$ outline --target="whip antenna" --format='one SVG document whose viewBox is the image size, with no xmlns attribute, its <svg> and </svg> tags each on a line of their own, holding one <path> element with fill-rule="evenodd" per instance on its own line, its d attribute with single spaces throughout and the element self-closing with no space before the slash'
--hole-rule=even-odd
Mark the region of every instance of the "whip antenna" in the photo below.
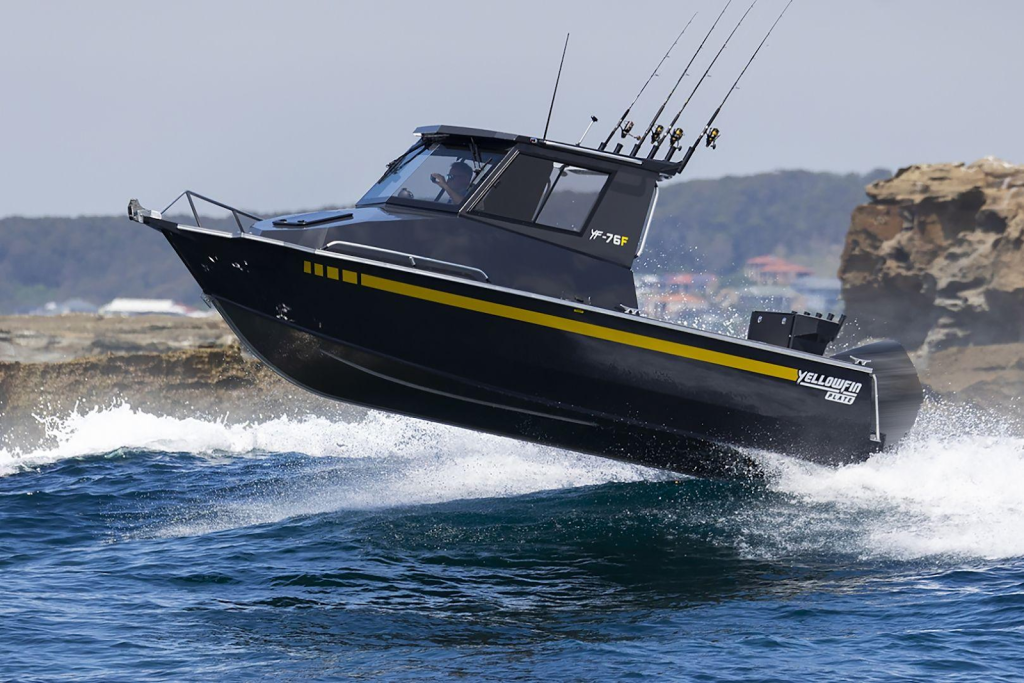
<svg viewBox="0 0 1024 683">
<path fill-rule="evenodd" d="M 677 145 L 683 136 L 683 129 L 674 127 L 681 115 L 706 78 L 733 36 L 758 0 L 754 0 L 727 38 L 682 106 L 670 123 L 667 130 L 671 131 L 670 136 L 673 146 Z M 664 140 L 664 136 L 660 136 L 656 139 L 652 139 L 652 148 L 647 159 L 653 159 Z"/>
<path fill-rule="evenodd" d="M 543 139 L 547 139 L 547 136 L 558 87 L 569 40 L 569 33 L 567 33 L 560 64 L 552 97 L 546 124 L 544 131 Z"/>
<path fill-rule="evenodd" d="M 789 1 L 753 54 L 720 104 L 711 117 L 701 133 L 689 148 L 679 166 L 679 174 L 683 171 L 689 162 L 702 139 L 706 139 L 706 146 L 715 148 L 719 133 L 718 128 L 712 128 L 714 122 L 729 98 L 738 85 L 740 81 L 773 31 L 794 0 Z M 666 161 L 670 160 L 676 148 L 672 147 L 666 157 Z"/>
<path fill-rule="evenodd" d="M 731 4 L 732 0 L 728 0 L 709 31 L 708 32 L 670 92 L 668 96 L 659 108 L 644 134 L 639 138 L 630 155 L 635 157 L 647 137 L 654 128 L 657 118 L 661 115 L 675 91 L 683 79 L 687 74 L 690 67 L 699 54 L 713 31 L 728 8 Z"/>
<path fill-rule="evenodd" d="M 624 124 L 632 108 L 650 83 L 657 74 L 657 72 L 668 57 L 689 26 L 698 14 L 696 12 L 688 23 L 684 27 L 642 87 L 628 107 L 605 141 L 597 149 L 603 151 L 611 141 L 615 134 Z"/>
</svg>

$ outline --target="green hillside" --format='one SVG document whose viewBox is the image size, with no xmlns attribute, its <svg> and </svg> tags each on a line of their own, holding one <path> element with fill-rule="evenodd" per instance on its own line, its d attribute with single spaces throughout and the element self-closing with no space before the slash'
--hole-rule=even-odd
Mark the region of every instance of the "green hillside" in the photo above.
<svg viewBox="0 0 1024 683">
<path fill-rule="evenodd" d="M 11 217 L 0 221 L 0 313 L 23 312 L 46 302 L 78 297 L 99 305 L 117 296 L 170 298 L 195 305 L 199 300 L 199 290 L 167 242 L 157 234 L 121 216 L 67 218 L 31 218 Z"/>
<path fill-rule="evenodd" d="M 787 257 L 821 271 L 820 275 L 834 275 L 853 209 L 866 201 L 865 186 L 890 175 L 887 171 L 877 170 L 866 175 L 817 173 L 801 171 L 786 171 L 752 176 L 690 181 L 663 187 L 645 252 L 635 267 L 638 271 L 695 270 L 727 274 L 738 270 L 749 257 L 770 253 Z"/>
<path fill-rule="evenodd" d="M 887 174 L 879 171 L 865 176 L 789 171 L 745 177 L 690 181 L 664 186 L 645 253 L 638 264 L 637 270 L 703 270 L 725 274 L 736 271 L 748 257 L 764 253 L 779 253 L 812 266 L 835 267 L 853 207 L 864 201 L 864 185 Z M 24 312 L 49 301 L 79 297 L 100 305 L 117 296 L 170 298 L 197 306 L 200 292 L 163 238 L 122 216 L 65 218 L 0 218 L 0 313 Z"/>
</svg>

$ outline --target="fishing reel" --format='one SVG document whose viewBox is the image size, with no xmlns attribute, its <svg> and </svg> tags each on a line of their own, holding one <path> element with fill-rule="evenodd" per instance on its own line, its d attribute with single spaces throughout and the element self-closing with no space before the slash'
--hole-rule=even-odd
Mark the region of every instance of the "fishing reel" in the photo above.
<svg viewBox="0 0 1024 683">
<path fill-rule="evenodd" d="M 680 141 L 684 135 L 684 131 L 681 127 L 677 127 L 671 132 L 670 137 L 670 142 L 671 146 L 678 149 Z"/>
<path fill-rule="evenodd" d="M 665 127 L 659 124 L 652 132 L 651 140 L 652 144 L 656 147 L 660 144 L 665 132 Z"/>
<path fill-rule="evenodd" d="M 709 147 L 713 149 L 717 149 L 717 140 L 720 136 L 720 132 L 718 128 L 713 128 L 707 133 L 705 142 L 707 147 Z"/>
<path fill-rule="evenodd" d="M 631 132 L 634 126 L 634 121 L 627 121 L 620 127 L 620 134 L 623 141 L 628 137 L 636 137 L 631 135 Z M 613 154 L 619 154 L 623 147 L 623 143 L 621 142 L 616 145 Z"/>
</svg>

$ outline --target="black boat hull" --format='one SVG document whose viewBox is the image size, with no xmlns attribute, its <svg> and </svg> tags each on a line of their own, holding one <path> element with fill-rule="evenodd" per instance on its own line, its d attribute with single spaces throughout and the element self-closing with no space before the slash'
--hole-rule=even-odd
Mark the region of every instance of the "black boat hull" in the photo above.
<svg viewBox="0 0 1024 683">
<path fill-rule="evenodd" d="M 282 375 L 305 388 L 334 399 L 463 427 L 687 473 L 716 475 L 745 464 L 736 447 L 782 451 L 821 463 L 838 464 L 862 460 L 884 444 L 872 370 L 854 364 L 730 338 L 452 277 L 245 236 L 186 229 L 162 220 L 158 225 L 206 293 L 248 348 Z M 894 424 L 891 431 L 902 434 L 910 425 Z"/>
</svg>

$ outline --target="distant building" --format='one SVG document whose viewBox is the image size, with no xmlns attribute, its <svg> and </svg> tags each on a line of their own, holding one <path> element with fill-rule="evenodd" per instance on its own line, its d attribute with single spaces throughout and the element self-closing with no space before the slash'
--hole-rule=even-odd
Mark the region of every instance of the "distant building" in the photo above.
<svg viewBox="0 0 1024 683">
<path fill-rule="evenodd" d="M 100 315 L 115 316 L 156 315 L 192 316 L 200 313 L 196 309 L 177 303 L 170 299 L 152 299 L 116 298 L 98 309 Z"/>
<path fill-rule="evenodd" d="M 706 298 L 695 295 L 682 293 L 667 293 L 665 294 L 658 294 L 648 298 L 644 303 L 643 310 L 649 316 L 658 319 L 671 321 L 680 319 L 690 313 L 708 310 L 711 305 Z"/>
<path fill-rule="evenodd" d="M 711 273 L 696 273 L 678 272 L 662 274 L 642 274 L 636 276 L 638 301 L 641 309 L 646 316 L 666 320 L 678 320 L 690 313 L 706 311 L 712 307 L 708 297 L 717 290 L 718 276 Z"/>
<path fill-rule="evenodd" d="M 73 298 L 62 302 L 48 302 L 43 306 L 29 311 L 29 315 L 46 316 L 56 316 L 77 313 L 91 314 L 97 312 L 97 307 L 93 304 L 80 298 Z"/>
<path fill-rule="evenodd" d="M 802 302 L 802 297 L 793 287 L 774 285 L 754 285 L 735 292 L 729 303 L 729 307 L 741 312 L 748 313 L 757 310 L 792 311 L 798 309 Z"/>
<path fill-rule="evenodd" d="M 790 262 L 778 257 L 769 255 L 763 255 L 747 260 L 744 269 L 744 274 L 747 279 L 757 285 L 784 286 L 791 285 L 799 279 L 814 274 L 811 269 Z"/>
<path fill-rule="evenodd" d="M 666 275 L 664 279 L 664 285 L 667 292 L 674 293 L 701 294 L 711 294 L 717 289 L 718 279 L 717 275 L 710 273 L 676 273 Z"/>
<path fill-rule="evenodd" d="M 638 303 L 643 314 L 650 317 L 715 331 L 736 333 L 754 310 L 801 311 L 840 314 L 843 310 L 840 281 L 835 278 L 815 277 L 811 269 L 772 255 L 764 255 L 747 260 L 743 272 L 750 284 L 745 286 L 721 288 L 717 274 L 684 272 L 653 274 L 635 274 Z"/>
<path fill-rule="evenodd" d="M 801 295 L 802 301 L 799 308 L 810 312 L 835 313 L 842 313 L 844 309 L 844 303 L 841 297 L 841 282 L 838 278 L 804 277 L 793 283 L 792 288 Z"/>
</svg>

